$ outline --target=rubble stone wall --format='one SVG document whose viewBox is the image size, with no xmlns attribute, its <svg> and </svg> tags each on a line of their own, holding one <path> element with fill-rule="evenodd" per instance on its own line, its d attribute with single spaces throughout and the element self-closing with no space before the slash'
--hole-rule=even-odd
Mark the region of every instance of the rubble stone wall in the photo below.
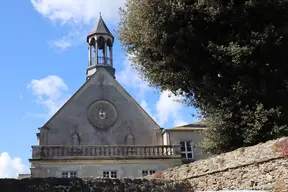
<svg viewBox="0 0 288 192">
<path fill-rule="evenodd" d="M 136 179 L 103 179 L 99 178 L 85 179 L 81 179 L 77 178 L 73 179 L 55 178 L 26 178 L 21 180 L 11 179 L 0 179 L 0 192 L 177 192 L 188 192 L 192 191 L 189 185 L 188 185 L 183 182 L 179 182 L 158 180 Z"/>
<path fill-rule="evenodd" d="M 209 190 L 236 190 L 245 190 L 243 189 L 252 190 L 279 191 L 288 191 L 288 161 L 287 157 L 283 156 L 283 150 L 287 150 L 286 155 L 288 151 L 288 138 L 280 138 L 282 139 L 274 140 L 249 147 L 243 148 L 230 152 L 211 157 L 207 159 L 194 162 L 169 169 L 161 174 L 161 177 L 168 180 L 181 181 L 188 181 L 194 189 L 206 191 Z M 282 146 L 281 150 L 279 147 L 282 142 Z"/>
</svg>

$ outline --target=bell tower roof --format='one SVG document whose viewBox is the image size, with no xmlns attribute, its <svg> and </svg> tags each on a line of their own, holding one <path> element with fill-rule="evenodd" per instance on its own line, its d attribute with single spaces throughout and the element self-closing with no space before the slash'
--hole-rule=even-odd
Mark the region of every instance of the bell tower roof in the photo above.
<svg viewBox="0 0 288 192">
<path fill-rule="evenodd" d="M 109 30 L 102 18 L 100 13 L 100 15 L 99 20 L 90 33 L 87 37 L 88 49 L 88 67 L 86 71 L 86 77 L 87 81 L 99 68 L 105 68 L 115 79 L 115 69 L 113 66 L 113 48 L 114 38 L 112 34 Z"/>
<path fill-rule="evenodd" d="M 110 36 L 114 41 L 114 37 L 110 31 L 102 18 L 101 13 L 98 21 L 95 25 L 92 30 L 89 34 L 87 38 L 87 40 L 88 40 L 90 36 L 97 35 L 106 35 Z"/>
</svg>

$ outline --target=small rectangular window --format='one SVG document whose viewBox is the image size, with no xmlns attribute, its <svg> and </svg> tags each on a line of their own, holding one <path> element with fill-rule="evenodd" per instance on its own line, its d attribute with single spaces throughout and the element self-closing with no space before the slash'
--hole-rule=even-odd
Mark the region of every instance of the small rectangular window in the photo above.
<svg viewBox="0 0 288 192">
<path fill-rule="evenodd" d="M 156 173 L 156 171 L 154 170 L 142 170 L 142 176 L 152 175 Z"/>
<path fill-rule="evenodd" d="M 142 176 L 147 176 L 148 175 L 148 171 L 147 170 L 143 170 L 142 172 Z"/>
<path fill-rule="evenodd" d="M 103 171 L 103 177 L 106 178 L 117 178 L 118 177 L 117 172 L 118 171 Z"/>
<path fill-rule="evenodd" d="M 103 177 L 105 178 L 109 178 L 109 171 L 103 171 Z"/>
<path fill-rule="evenodd" d="M 111 171 L 110 178 L 117 178 L 117 171 Z"/>
<path fill-rule="evenodd" d="M 62 178 L 68 178 L 68 172 L 62 172 Z"/>
<path fill-rule="evenodd" d="M 67 172 L 62 172 L 62 178 L 70 178 L 77 177 L 77 172 L 75 171 L 65 171 Z"/>
<path fill-rule="evenodd" d="M 150 170 L 150 175 L 152 175 L 156 173 L 156 171 L 154 170 Z"/>
<path fill-rule="evenodd" d="M 180 142 L 181 148 L 181 154 L 182 158 L 189 159 L 194 159 L 194 147 L 192 143 L 192 141 L 182 141 Z"/>
<path fill-rule="evenodd" d="M 73 171 L 75 172 L 70 172 L 70 178 L 77 177 L 77 172 Z"/>
</svg>

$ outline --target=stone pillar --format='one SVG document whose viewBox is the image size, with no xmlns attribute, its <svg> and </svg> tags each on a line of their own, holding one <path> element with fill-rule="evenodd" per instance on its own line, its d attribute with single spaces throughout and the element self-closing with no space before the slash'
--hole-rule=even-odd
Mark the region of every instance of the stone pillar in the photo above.
<svg viewBox="0 0 288 192">
<path fill-rule="evenodd" d="M 110 62 L 112 63 L 110 63 L 112 67 L 113 65 L 113 53 L 112 44 L 109 48 L 110 56 Z"/>
<path fill-rule="evenodd" d="M 97 65 L 98 63 L 98 51 L 97 40 L 95 40 L 94 54 L 94 65 Z"/>
<path fill-rule="evenodd" d="M 88 67 L 91 66 L 91 47 L 92 46 L 88 45 Z"/>
<path fill-rule="evenodd" d="M 105 39 L 104 50 L 104 64 L 107 65 L 107 42 Z"/>
</svg>

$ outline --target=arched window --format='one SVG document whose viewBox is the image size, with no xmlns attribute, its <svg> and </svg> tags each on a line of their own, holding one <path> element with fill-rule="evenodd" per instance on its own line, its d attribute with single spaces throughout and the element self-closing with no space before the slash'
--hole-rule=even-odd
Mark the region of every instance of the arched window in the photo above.
<svg viewBox="0 0 288 192">
<path fill-rule="evenodd" d="M 105 49 L 105 41 L 104 37 L 100 36 L 97 40 L 97 43 L 98 49 L 103 50 Z"/>
<path fill-rule="evenodd" d="M 107 45 L 108 47 L 112 47 L 113 44 L 111 39 L 109 39 L 111 38 L 107 39 Z"/>
</svg>

